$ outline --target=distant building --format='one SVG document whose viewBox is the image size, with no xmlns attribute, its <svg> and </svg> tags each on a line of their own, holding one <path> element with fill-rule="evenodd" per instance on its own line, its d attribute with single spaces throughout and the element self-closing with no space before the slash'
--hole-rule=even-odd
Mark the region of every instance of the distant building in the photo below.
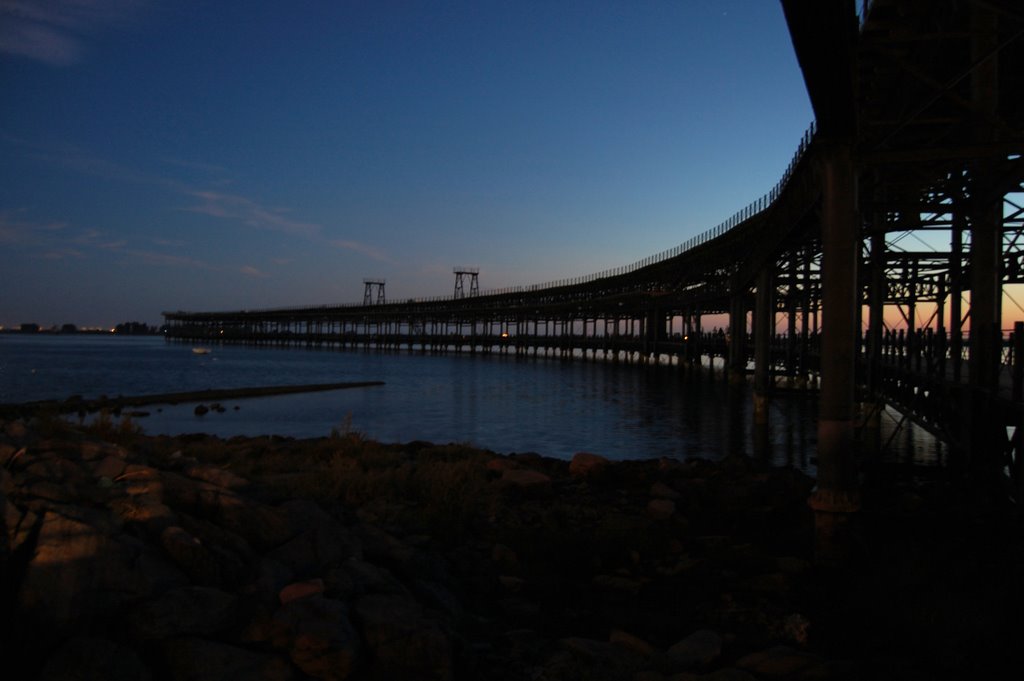
<svg viewBox="0 0 1024 681">
<path fill-rule="evenodd" d="M 66 323 L 61 326 L 60 333 L 77 333 L 78 331 L 77 326 L 74 324 Z"/>
<path fill-rule="evenodd" d="M 134 321 L 119 324 L 114 328 L 114 332 L 118 334 L 133 335 L 145 335 L 155 333 L 155 329 L 151 328 L 147 324 Z"/>
<path fill-rule="evenodd" d="M 20 326 L 20 331 L 23 333 L 36 333 L 40 331 L 40 326 L 36 323 L 21 323 Z"/>
</svg>

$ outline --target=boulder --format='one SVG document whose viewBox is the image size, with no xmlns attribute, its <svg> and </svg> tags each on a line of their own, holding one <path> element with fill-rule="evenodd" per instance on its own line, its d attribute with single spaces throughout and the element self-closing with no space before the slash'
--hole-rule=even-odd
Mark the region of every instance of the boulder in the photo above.
<svg viewBox="0 0 1024 681">
<path fill-rule="evenodd" d="M 594 478 L 600 476 L 607 468 L 610 462 L 607 458 L 599 455 L 587 452 L 577 452 L 572 458 L 569 465 L 569 472 L 571 476 L 578 478 Z"/>
<path fill-rule="evenodd" d="M 707 666 L 721 655 L 723 640 L 719 633 L 705 629 L 696 631 L 669 648 L 667 652 L 670 659 L 677 667 L 684 670 Z"/>
<path fill-rule="evenodd" d="M 94 477 L 98 478 L 105 477 L 113 480 L 122 475 L 125 471 L 127 464 L 123 457 L 114 455 L 108 455 L 103 458 L 95 462 L 91 467 Z"/>
<path fill-rule="evenodd" d="M 262 681 L 289 681 L 295 678 L 293 669 L 286 659 L 278 655 L 255 652 L 227 644 L 189 637 L 165 640 L 159 647 L 161 666 L 161 678 L 171 681 L 223 681 L 229 679 L 258 679 Z"/>
<path fill-rule="evenodd" d="M 823 667 L 824 661 L 819 657 L 784 646 L 778 646 L 741 657 L 736 663 L 737 667 L 753 674 L 759 678 L 772 679 L 778 679 L 809 676 L 812 670 Z"/>
<path fill-rule="evenodd" d="M 162 590 L 185 584 L 184 575 L 170 566 L 140 541 L 126 535 L 111 535 L 109 525 L 104 527 L 100 516 L 95 523 L 85 522 L 90 514 L 86 509 L 76 509 L 81 517 L 69 517 L 50 510 L 42 516 L 34 554 L 27 567 L 18 595 L 18 604 L 39 626 L 57 634 L 73 626 L 80 628 L 120 612 L 124 604 L 146 598 Z"/>
<path fill-rule="evenodd" d="M 150 681 L 152 675 L 137 653 L 131 648 L 107 639 L 88 636 L 78 636 L 69 640 L 49 656 L 39 676 L 39 681 L 67 681 L 75 679 L 102 679 L 106 681 Z"/>
<path fill-rule="evenodd" d="M 282 605 L 286 605 L 293 601 L 324 593 L 325 589 L 325 583 L 323 579 L 319 578 L 312 579 L 299 582 L 294 582 L 282 588 L 279 594 L 279 599 Z"/>
<path fill-rule="evenodd" d="M 156 599 L 141 604 L 131 610 L 127 617 L 133 634 L 141 639 L 154 640 L 189 635 L 210 635 L 225 631 L 233 622 L 238 597 L 214 588 L 198 586 L 186 586 L 167 591 Z"/>
<path fill-rule="evenodd" d="M 545 494 L 551 492 L 551 478 L 541 472 L 528 469 L 506 469 L 502 473 L 500 480 L 503 486 L 527 492 Z"/>
<path fill-rule="evenodd" d="M 222 566 L 216 555 L 212 552 L 197 538 L 180 526 L 172 526 L 167 528 L 161 533 L 160 542 L 170 559 L 194 582 L 201 585 L 218 586 L 224 583 L 224 575 Z"/>
<path fill-rule="evenodd" d="M 643 656 L 649 656 L 655 653 L 655 648 L 648 642 L 632 634 L 618 629 L 615 629 L 610 632 L 609 642 L 613 644 L 627 649 Z"/>
<path fill-rule="evenodd" d="M 290 569 L 298 578 L 310 578 L 324 573 L 331 567 L 338 566 L 351 557 L 358 555 L 360 548 L 359 543 L 349 531 L 336 522 L 329 519 L 317 523 L 300 532 L 293 538 L 272 551 L 268 555 Z"/>
<path fill-rule="evenodd" d="M 247 498 L 233 491 L 206 482 L 198 481 L 172 473 L 163 473 L 164 502 L 176 510 L 183 511 L 207 520 L 243 538 L 253 546 L 265 551 L 278 546 L 290 538 L 291 534 L 285 513 Z"/>
<path fill-rule="evenodd" d="M 648 516 L 655 520 L 666 520 L 672 517 L 675 513 L 676 507 L 675 502 L 670 499 L 660 498 L 649 500 L 646 509 Z"/>
<path fill-rule="evenodd" d="M 664 499 L 677 500 L 681 498 L 681 494 L 679 492 L 663 482 L 657 481 L 652 484 L 649 493 L 651 497 Z"/>
<path fill-rule="evenodd" d="M 193 465 L 185 468 L 183 471 L 186 476 L 194 479 L 199 480 L 224 488 L 234 490 L 244 489 L 250 484 L 248 480 L 237 475 L 229 470 L 210 465 Z"/>
<path fill-rule="evenodd" d="M 381 678 L 407 678 L 447 680 L 453 677 L 453 652 L 451 642 L 446 634 L 432 621 L 424 617 L 421 608 L 416 602 L 402 596 L 390 594 L 373 594 L 359 598 L 354 605 L 357 620 L 370 653 L 375 671 Z"/>
<path fill-rule="evenodd" d="M 342 602 L 317 596 L 313 596 L 286 602 L 273 617 L 278 632 L 275 638 L 275 645 L 286 649 L 293 663 L 306 674 L 314 678 L 329 681 L 340 681 L 349 677 L 352 673 L 360 654 L 359 639 L 349 619 L 347 607 Z"/>
</svg>

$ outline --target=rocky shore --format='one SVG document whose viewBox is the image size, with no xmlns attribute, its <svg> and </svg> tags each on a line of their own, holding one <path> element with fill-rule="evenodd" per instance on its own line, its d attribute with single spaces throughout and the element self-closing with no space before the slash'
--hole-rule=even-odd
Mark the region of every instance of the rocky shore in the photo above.
<svg viewBox="0 0 1024 681">
<path fill-rule="evenodd" d="M 801 473 L 746 459 L 613 462 L 582 452 L 569 461 L 420 442 L 385 446 L 349 432 L 305 442 L 277 438 L 145 437 L 129 425 L 100 421 L 89 428 L 40 418 L 0 422 L 0 599 L 5 678 L 203 681 L 218 679 L 670 680 L 1019 678 L 1023 563 L 1017 518 L 997 495 L 940 479 L 905 481 L 868 471 L 854 554 L 842 569 L 814 565 L 813 517 L 806 503 L 814 482 Z"/>
</svg>

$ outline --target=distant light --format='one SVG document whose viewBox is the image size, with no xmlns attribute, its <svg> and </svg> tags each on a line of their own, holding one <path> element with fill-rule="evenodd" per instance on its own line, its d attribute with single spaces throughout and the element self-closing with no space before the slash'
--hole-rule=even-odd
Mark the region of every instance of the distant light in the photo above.
<svg viewBox="0 0 1024 681">
<path fill-rule="evenodd" d="M 112 328 L 109 330 L 111 334 L 116 332 L 116 328 Z"/>
<path fill-rule="evenodd" d="M 501 335 L 502 338 L 507 338 L 509 337 L 509 333 L 507 332 L 502 332 Z"/>
</svg>

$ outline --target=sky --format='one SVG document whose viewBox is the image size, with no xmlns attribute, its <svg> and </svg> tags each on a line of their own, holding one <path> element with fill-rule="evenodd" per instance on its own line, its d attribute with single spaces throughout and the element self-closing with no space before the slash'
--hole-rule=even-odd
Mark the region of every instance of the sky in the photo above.
<svg viewBox="0 0 1024 681">
<path fill-rule="evenodd" d="M 388 300 L 453 294 L 453 266 L 478 267 L 481 290 L 580 276 L 627 264 L 674 246 L 728 218 L 777 183 L 813 116 L 779 2 L 772 0 L 360 1 L 0 0 L 0 324 L 109 326 L 130 320 L 158 324 L 164 310 L 225 310 L 361 302 L 365 278 L 385 279 Z"/>
</svg>

